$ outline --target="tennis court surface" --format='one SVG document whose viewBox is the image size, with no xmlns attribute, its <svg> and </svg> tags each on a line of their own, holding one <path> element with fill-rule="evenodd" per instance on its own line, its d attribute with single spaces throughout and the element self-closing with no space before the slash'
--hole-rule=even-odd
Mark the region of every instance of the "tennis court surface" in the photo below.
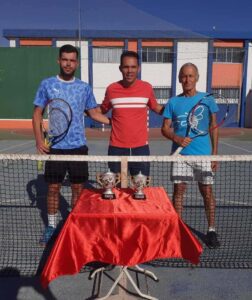
<svg viewBox="0 0 252 300">
<path fill-rule="evenodd" d="M 215 176 L 214 192 L 216 197 L 216 225 L 221 244 L 221 248 L 213 250 L 207 247 L 205 241 L 205 235 L 207 228 L 203 202 L 195 183 L 190 184 L 186 195 L 183 219 L 201 243 L 204 249 L 199 265 L 195 266 L 183 260 L 177 259 L 158 259 L 144 264 L 145 267 L 155 272 L 160 279 L 159 283 L 149 281 L 150 294 L 160 299 L 200 299 L 204 298 L 209 299 L 251 299 L 252 294 L 251 279 L 252 257 L 252 195 L 251 191 L 252 159 L 251 130 L 233 130 L 232 133 L 221 132 L 220 153 L 225 154 L 219 157 L 219 169 Z M 1 279 L 0 290 L 5 299 L 89 299 L 92 294 L 93 282 L 87 279 L 91 267 L 83 267 L 79 275 L 62 277 L 51 283 L 49 291 L 43 291 L 39 285 L 38 276 L 50 252 L 50 247 L 42 248 L 38 242 L 46 222 L 46 202 L 47 186 L 44 180 L 43 172 L 37 170 L 37 162 L 42 157 L 27 155 L 23 153 L 35 153 L 34 142 L 30 131 L 21 132 L 2 133 L 0 161 L 0 214 L 1 219 L 0 232 L 0 265 Z M 172 198 L 171 168 L 174 158 L 166 156 L 170 148 L 169 143 L 163 139 L 158 131 L 153 130 L 150 144 L 154 156 L 141 159 L 149 161 L 151 168 L 151 185 L 164 187 L 170 199 Z M 88 156 L 90 179 L 87 184 L 88 188 L 98 187 L 95 174 L 107 171 L 109 157 L 104 158 L 99 155 L 106 155 L 108 131 L 101 131 L 95 130 L 89 138 L 90 154 L 98 156 Z M 70 185 L 67 177 L 63 184 L 61 195 L 60 220 L 64 221 L 68 216 L 70 208 Z M 109 285 L 112 272 L 105 278 L 104 289 Z M 200 158 L 201 163 L 211 160 L 211 157 Z M 144 285 L 145 281 L 141 279 L 139 283 Z M 76 157 L 77 162 L 84 158 Z M 54 159 L 49 157 L 45 159 Z"/>
</svg>

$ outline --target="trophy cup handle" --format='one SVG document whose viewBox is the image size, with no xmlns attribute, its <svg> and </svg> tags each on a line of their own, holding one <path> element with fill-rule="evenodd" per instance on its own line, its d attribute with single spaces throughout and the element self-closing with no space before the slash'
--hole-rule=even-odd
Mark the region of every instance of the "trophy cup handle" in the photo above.
<svg viewBox="0 0 252 300">
<path fill-rule="evenodd" d="M 130 175 L 129 177 L 128 175 L 129 183 L 130 188 L 131 187 L 135 186 L 133 184 L 134 176 Z"/>
<path fill-rule="evenodd" d="M 149 176 L 147 176 L 146 181 L 146 187 L 149 187 L 151 181 L 151 177 Z"/>
<path fill-rule="evenodd" d="M 121 178 L 120 173 L 117 173 L 115 179 L 115 188 L 119 182 L 120 184 Z"/>
<path fill-rule="evenodd" d="M 102 174 L 98 173 L 97 175 L 96 173 L 96 180 L 103 188 L 103 184 L 101 180 Z"/>
</svg>

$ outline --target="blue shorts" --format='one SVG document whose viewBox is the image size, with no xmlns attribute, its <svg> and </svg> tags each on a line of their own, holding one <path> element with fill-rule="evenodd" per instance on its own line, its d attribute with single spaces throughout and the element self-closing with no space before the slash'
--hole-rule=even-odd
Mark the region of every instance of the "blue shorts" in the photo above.
<svg viewBox="0 0 252 300">
<path fill-rule="evenodd" d="M 109 146 L 108 151 L 108 155 L 111 156 L 148 156 L 150 155 L 149 145 L 133 148 L 122 148 L 113 146 Z M 148 176 L 149 176 L 150 170 L 150 163 L 148 162 L 129 162 L 128 167 L 129 165 L 129 171 L 132 176 L 139 174 L 140 170 L 143 175 Z M 119 162 L 110 162 L 108 163 L 110 170 L 114 173 L 120 173 L 121 171 L 121 166 Z"/>
</svg>

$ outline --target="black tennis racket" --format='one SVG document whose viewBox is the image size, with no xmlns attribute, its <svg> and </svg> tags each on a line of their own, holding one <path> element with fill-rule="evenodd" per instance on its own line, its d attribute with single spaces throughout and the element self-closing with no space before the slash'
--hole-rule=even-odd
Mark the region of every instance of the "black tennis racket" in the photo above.
<svg viewBox="0 0 252 300">
<path fill-rule="evenodd" d="M 64 139 L 68 132 L 72 121 L 72 114 L 73 116 L 72 110 L 69 104 L 64 100 L 59 98 L 55 98 L 48 101 L 43 111 L 43 120 L 41 126 L 41 130 L 44 137 L 45 144 L 50 147 L 55 145 Z M 43 164 L 40 160 L 38 163 L 38 170 L 43 169 Z"/>
<path fill-rule="evenodd" d="M 207 94 L 197 102 L 197 104 L 192 108 L 187 117 L 187 124 L 186 137 L 190 137 L 192 139 L 202 136 L 206 135 L 213 130 L 223 125 L 225 122 L 229 114 L 230 108 L 228 100 L 222 96 L 218 96 L 222 105 L 222 110 L 216 113 L 217 117 L 217 125 L 213 127 L 210 127 L 211 115 L 210 106 L 210 101 L 213 101 L 212 94 Z M 173 154 L 174 155 L 178 155 L 182 151 L 183 147 L 179 146 Z"/>
</svg>

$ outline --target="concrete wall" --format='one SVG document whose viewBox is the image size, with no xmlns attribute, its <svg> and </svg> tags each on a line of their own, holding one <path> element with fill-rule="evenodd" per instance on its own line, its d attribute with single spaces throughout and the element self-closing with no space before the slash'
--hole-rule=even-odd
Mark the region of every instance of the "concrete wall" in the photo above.
<svg viewBox="0 0 252 300">
<path fill-rule="evenodd" d="M 252 128 L 252 67 L 251 69 L 252 63 L 252 43 L 249 43 L 248 60 L 247 82 L 246 97 L 246 102 L 245 121 L 245 127 L 248 128 Z"/>
<path fill-rule="evenodd" d="M 177 67 L 176 93 L 177 94 L 181 93 L 182 92 L 181 85 L 178 80 L 178 74 L 180 69 L 182 65 L 189 62 L 193 63 L 198 67 L 199 73 L 199 80 L 197 85 L 197 89 L 200 91 L 206 91 L 207 77 L 207 71 L 208 49 L 208 42 L 179 41 L 178 44 Z"/>
<path fill-rule="evenodd" d="M 247 78 L 247 82 L 246 87 L 247 85 L 246 96 L 252 89 L 252 43 L 249 43 L 248 52 L 248 61 Z"/>
<path fill-rule="evenodd" d="M 9 42 L 10 47 L 16 47 L 16 41 L 14 40 L 10 40 L 10 44 Z"/>
<path fill-rule="evenodd" d="M 117 63 L 94 63 L 93 66 L 93 89 L 95 97 L 96 97 L 97 103 L 101 103 L 104 98 L 105 91 L 107 86 L 113 82 L 120 80 L 122 78 L 121 74 L 119 70 L 119 64 Z"/>
<path fill-rule="evenodd" d="M 150 83 L 154 86 L 166 86 L 171 87 L 172 81 L 172 64 L 170 63 L 142 63 L 142 79 L 149 82 Z"/>
</svg>

